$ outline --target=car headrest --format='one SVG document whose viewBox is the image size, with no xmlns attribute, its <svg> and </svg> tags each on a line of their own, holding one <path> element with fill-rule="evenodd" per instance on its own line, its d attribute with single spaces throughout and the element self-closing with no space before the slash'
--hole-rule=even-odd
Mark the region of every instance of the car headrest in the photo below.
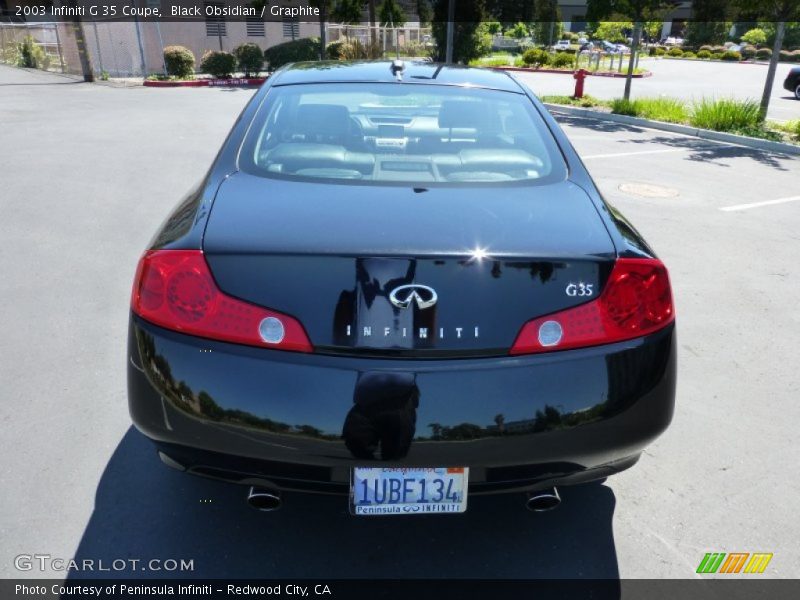
<svg viewBox="0 0 800 600">
<path fill-rule="evenodd" d="M 447 100 L 442 102 L 439 113 L 438 120 L 439 127 L 447 129 L 460 128 L 468 128 L 486 132 L 500 130 L 500 122 L 499 115 L 485 104 L 477 101 Z"/>
<path fill-rule="evenodd" d="M 300 132 L 325 136 L 346 136 L 350 130 L 350 117 L 348 109 L 344 106 L 329 104 L 301 104 L 297 110 L 297 124 Z"/>
</svg>

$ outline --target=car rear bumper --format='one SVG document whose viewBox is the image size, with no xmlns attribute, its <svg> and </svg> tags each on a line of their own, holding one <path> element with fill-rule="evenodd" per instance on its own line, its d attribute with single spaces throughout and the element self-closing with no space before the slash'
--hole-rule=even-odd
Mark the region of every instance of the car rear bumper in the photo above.
<svg viewBox="0 0 800 600">
<path fill-rule="evenodd" d="M 600 347 L 529 356 L 448 360 L 408 360 L 363 358 L 282 352 L 204 340 L 161 329 L 132 315 L 129 334 L 128 384 L 130 413 L 136 426 L 157 444 L 165 463 L 198 474 L 253 486 L 268 482 L 284 489 L 346 493 L 352 466 L 470 466 L 470 493 L 491 492 L 571 484 L 602 478 L 633 465 L 644 448 L 668 427 L 673 414 L 676 373 L 675 325 L 645 338 Z"/>
</svg>

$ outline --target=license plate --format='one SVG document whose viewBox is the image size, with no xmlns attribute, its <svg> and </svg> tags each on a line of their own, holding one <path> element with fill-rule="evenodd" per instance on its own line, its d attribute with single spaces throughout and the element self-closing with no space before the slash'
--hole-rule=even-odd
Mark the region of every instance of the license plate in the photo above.
<svg viewBox="0 0 800 600">
<path fill-rule="evenodd" d="M 357 467 L 352 470 L 351 483 L 350 506 L 352 514 L 361 516 L 460 513 L 466 512 L 467 504 L 468 468 L 395 468 Z"/>
</svg>

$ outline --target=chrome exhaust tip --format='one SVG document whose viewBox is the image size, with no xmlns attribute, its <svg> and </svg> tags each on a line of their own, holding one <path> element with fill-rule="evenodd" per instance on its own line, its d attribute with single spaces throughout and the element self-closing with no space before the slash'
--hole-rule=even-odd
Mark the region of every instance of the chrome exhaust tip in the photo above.
<svg viewBox="0 0 800 600">
<path fill-rule="evenodd" d="M 531 492 L 527 495 L 526 508 L 533 512 L 544 512 L 557 508 L 561 502 L 561 499 L 556 488 L 554 487 L 548 489 Z"/>
<path fill-rule="evenodd" d="M 248 504 L 255 509 L 264 512 L 271 512 L 279 509 L 282 505 L 281 492 L 276 488 L 268 488 L 251 486 L 247 498 Z"/>
</svg>

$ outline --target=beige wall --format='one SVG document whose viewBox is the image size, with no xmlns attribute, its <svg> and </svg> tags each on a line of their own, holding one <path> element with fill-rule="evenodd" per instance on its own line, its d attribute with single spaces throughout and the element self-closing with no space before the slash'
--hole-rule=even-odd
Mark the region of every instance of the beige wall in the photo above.
<svg viewBox="0 0 800 600">
<path fill-rule="evenodd" d="M 220 39 L 216 36 L 207 37 L 205 22 L 173 22 L 156 22 L 138 23 L 139 36 L 137 38 L 137 24 L 130 22 L 111 22 L 85 23 L 87 45 L 92 56 L 93 68 L 97 74 L 103 70 L 114 76 L 142 76 L 163 71 L 162 46 L 181 45 L 190 49 L 195 55 L 198 66 L 203 53 L 208 50 L 220 50 Z M 223 50 L 231 51 L 240 44 L 246 42 L 256 43 L 263 49 L 292 39 L 284 36 L 282 24 L 278 22 L 265 22 L 265 36 L 247 36 L 246 22 L 228 21 L 226 25 L 226 35 L 221 37 Z M 319 23 L 299 23 L 299 37 L 319 36 Z M 143 47 L 140 51 L 139 38 Z M 144 53 L 144 66 L 141 62 Z"/>
</svg>

